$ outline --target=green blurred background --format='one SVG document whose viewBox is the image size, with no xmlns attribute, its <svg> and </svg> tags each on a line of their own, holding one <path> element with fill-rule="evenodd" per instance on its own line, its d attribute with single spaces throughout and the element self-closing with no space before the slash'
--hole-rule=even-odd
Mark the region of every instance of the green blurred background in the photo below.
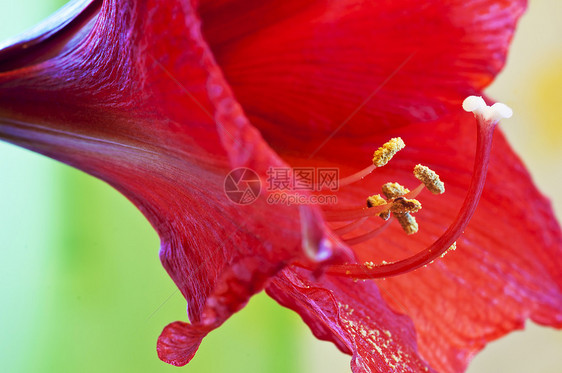
<svg viewBox="0 0 562 373">
<path fill-rule="evenodd" d="M 158 361 L 155 350 L 156 339 L 165 324 L 177 320 L 186 320 L 185 301 L 161 266 L 158 257 L 158 238 L 138 211 L 125 199 L 105 184 L 82 173 L 43 157 L 4 143 L 0 143 L 0 372 L 154 372 L 179 370 Z M 562 211 L 560 188 L 562 173 L 562 68 L 562 25 L 554 18 L 562 13 L 562 3 L 555 0 L 537 0 L 521 24 L 507 68 L 488 92 L 515 108 L 515 118 L 504 123 L 504 128 L 545 192 L 553 197 L 558 212 Z M 315 340 L 296 314 L 280 307 L 262 294 L 253 298 L 248 307 L 206 338 L 194 360 L 181 371 L 195 372 L 349 372 L 349 359 L 329 344 Z M 562 365 L 562 333 L 532 326 L 524 333 L 518 332 L 493 344 L 475 359 L 469 372 L 559 372 Z M 41 0 L 0 0 L 0 40 L 24 30 L 57 9 L 65 1 Z"/>
</svg>

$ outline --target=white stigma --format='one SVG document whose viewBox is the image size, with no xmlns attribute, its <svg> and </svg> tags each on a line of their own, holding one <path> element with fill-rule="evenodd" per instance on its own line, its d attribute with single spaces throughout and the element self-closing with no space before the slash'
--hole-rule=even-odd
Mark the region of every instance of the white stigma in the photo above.
<svg viewBox="0 0 562 373">
<path fill-rule="evenodd" d="M 506 105 L 501 103 L 496 103 L 491 106 L 487 105 L 482 97 L 476 96 L 469 96 L 464 100 L 462 105 L 464 110 L 468 112 L 473 112 L 475 116 L 480 116 L 483 120 L 492 122 L 497 123 L 500 119 L 505 118 L 510 118 L 513 113 L 512 109 Z"/>
</svg>

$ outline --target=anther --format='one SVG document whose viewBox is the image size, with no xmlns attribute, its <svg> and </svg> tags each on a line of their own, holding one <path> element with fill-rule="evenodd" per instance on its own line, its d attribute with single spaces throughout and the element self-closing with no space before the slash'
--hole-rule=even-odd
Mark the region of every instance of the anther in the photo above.
<svg viewBox="0 0 562 373">
<path fill-rule="evenodd" d="M 387 183 L 382 186 L 382 191 L 386 198 L 393 201 L 390 210 L 399 222 L 405 232 L 409 235 L 417 233 L 419 227 L 414 217 L 409 213 L 418 212 L 421 208 L 421 203 L 414 199 L 408 199 L 401 197 L 411 191 L 398 183 Z"/>
<path fill-rule="evenodd" d="M 409 235 L 417 233 L 419 228 L 418 224 L 415 218 L 409 213 L 405 213 L 403 214 L 394 214 L 395 217 L 401 225 L 404 231 Z"/>
<path fill-rule="evenodd" d="M 368 208 L 371 208 L 377 206 L 381 206 L 387 204 L 387 201 L 378 194 L 368 197 L 366 203 Z M 388 209 L 376 214 L 380 217 L 385 220 L 388 220 L 390 216 L 390 212 Z"/>
<path fill-rule="evenodd" d="M 397 197 L 393 202 L 390 209 L 394 214 L 414 213 L 420 210 L 422 207 L 421 203 L 415 199 L 408 199 L 401 197 Z"/>
<path fill-rule="evenodd" d="M 444 184 L 440 179 L 438 175 L 432 170 L 425 166 L 419 164 L 415 166 L 413 173 L 415 177 L 419 180 L 425 185 L 428 190 L 434 194 L 441 194 L 445 192 L 445 188 Z"/>
<path fill-rule="evenodd" d="M 401 138 L 397 137 L 391 139 L 386 143 L 374 152 L 373 159 L 373 164 L 377 167 L 381 167 L 387 164 L 398 151 L 402 150 L 405 146 L 405 144 Z"/>
<path fill-rule="evenodd" d="M 404 187 L 398 183 L 387 183 L 382 186 L 382 192 L 385 196 L 385 197 L 389 199 L 393 199 L 404 195 L 410 192 L 410 190 Z"/>
</svg>

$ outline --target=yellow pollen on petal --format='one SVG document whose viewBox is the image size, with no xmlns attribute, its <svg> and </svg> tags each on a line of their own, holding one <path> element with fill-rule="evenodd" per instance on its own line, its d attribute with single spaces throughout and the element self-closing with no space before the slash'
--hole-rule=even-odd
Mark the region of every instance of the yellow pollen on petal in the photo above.
<svg viewBox="0 0 562 373">
<path fill-rule="evenodd" d="M 397 137 L 391 139 L 378 149 L 374 152 L 373 159 L 373 164 L 377 167 L 381 167 L 387 164 L 397 152 L 405 148 L 405 144 L 401 138 Z"/>
<path fill-rule="evenodd" d="M 371 208 L 372 207 L 384 205 L 388 202 L 378 194 L 374 195 L 367 198 L 367 207 Z M 378 214 L 377 215 L 383 219 L 388 220 L 390 216 L 390 212 L 389 210 L 385 210 Z"/>
<path fill-rule="evenodd" d="M 414 167 L 414 176 L 424 184 L 428 190 L 434 194 L 441 194 L 445 192 L 445 188 L 444 183 L 440 180 L 438 175 L 432 170 L 425 166 L 419 164 Z"/>
<path fill-rule="evenodd" d="M 394 215 L 401 225 L 404 231 L 409 235 L 417 233 L 419 228 L 415 218 L 410 214 L 409 213 L 405 213 L 403 214 L 394 214 Z"/>
<path fill-rule="evenodd" d="M 444 252 L 443 253 L 440 257 L 442 258 L 448 253 L 452 251 L 455 251 L 457 247 L 456 242 L 456 241 Z"/>
<path fill-rule="evenodd" d="M 411 191 L 407 188 L 406 188 L 398 183 L 389 183 L 391 182 L 384 184 L 382 187 L 382 192 L 385 196 L 385 197 L 389 199 L 393 199 L 401 196 Z"/>
<path fill-rule="evenodd" d="M 408 199 L 401 197 L 397 197 L 393 202 L 390 211 L 396 214 L 414 213 L 420 210 L 422 207 L 421 203 L 415 199 Z"/>
</svg>

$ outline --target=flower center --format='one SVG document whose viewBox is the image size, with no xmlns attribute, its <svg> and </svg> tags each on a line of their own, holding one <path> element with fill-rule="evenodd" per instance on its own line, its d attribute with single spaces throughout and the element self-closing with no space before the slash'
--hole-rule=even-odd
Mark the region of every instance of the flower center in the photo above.
<svg viewBox="0 0 562 373">
<path fill-rule="evenodd" d="M 512 114 L 511 109 L 500 102 L 488 107 L 481 97 L 469 96 L 463 103 L 463 107 L 466 111 L 474 113 L 477 132 L 476 154 L 471 182 L 463 204 L 458 214 L 446 231 L 433 243 L 421 251 L 409 257 L 393 262 L 385 262 L 378 264 L 371 262 L 327 265 L 322 272 L 333 275 L 361 279 L 383 278 L 407 273 L 430 263 L 442 256 L 449 250 L 456 250 L 456 241 L 466 228 L 476 209 L 484 186 L 487 172 L 494 129 L 501 118 L 509 118 Z M 413 214 L 421 209 L 421 203 L 415 199 L 425 187 L 434 194 L 443 194 L 445 189 L 437 174 L 426 166 L 418 165 L 414 169 L 414 176 L 422 183 L 411 191 L 397 183 L 387 183 L 382 186 L 382 196 L 378 194 L 367 197 L 366 207 L 325 209 L 324 214 L 327 222 L 347 222 L 332 230 L 345 244 L 352 246 L 369 240 L 380 234 L 395 218 L 407 235 L 415 234 L 419 228 Z M 386 165 L 398 151 L 404 148 L 405 144 L 400 138 L 393 138 L 374 153 L 373 164 L 359 172 L 341 180 L 340 186 L 345 186 L 362 179 L 379 167 Z M 374 217 L 382 218 L 385 222 L 371 231 L 351 238 L 340 238 L 356 230 L 369 219 Z M 307 268 L 304 264 L 298 263 L 297 265 Z"/>
</svg>

